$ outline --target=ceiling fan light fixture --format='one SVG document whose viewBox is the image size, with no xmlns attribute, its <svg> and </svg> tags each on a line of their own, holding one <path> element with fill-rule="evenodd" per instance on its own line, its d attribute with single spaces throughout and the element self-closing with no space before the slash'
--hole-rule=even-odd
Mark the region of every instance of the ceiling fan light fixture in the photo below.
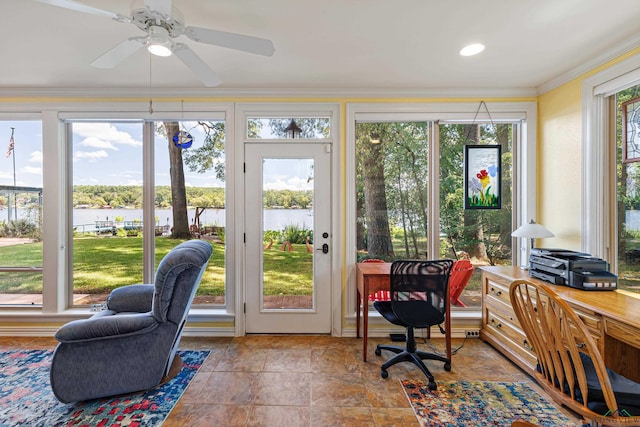
<svg viewBox="0 0 640 427">
<path fill-rule="evenodd" d="M 157 56 L 166 57 L 171 55 L 172 51 L 170 47 L 163 44 L 155 43 L 150 43 L 147 49 L 152 54 Z"/>
<path fill-rule="evenodd" d="M 149 28 L 149 33 L 148 44 L 147 48 L 150 53 L 157 56 L 166 57 L 172 55 L 172 43 L 169 37 L 169 33 L 165 28 L 157 26 L 153 26 Z"/>
<path fill-rule="evenodd" d="M 466 46 L 462 48 L 459 52 L 461 56 L 472 56 L 481 53 L 485 48 L 484 44 L 479 43 L 475 43 Z"/>
</svg>

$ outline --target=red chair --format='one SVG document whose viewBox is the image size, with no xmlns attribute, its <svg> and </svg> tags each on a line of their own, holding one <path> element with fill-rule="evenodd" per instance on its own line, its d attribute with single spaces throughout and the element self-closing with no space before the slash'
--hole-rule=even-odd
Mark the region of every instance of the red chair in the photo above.
<svg viewBox="0 0 640 427">
<path fill-rule="evenodd" d="M 368 300 L 371 301 L 390 301 L 390 291 L 378 291 L 368 296 Z M 380 263 L 384 263 L 385 261 L 381 259 L 373 258 L 369 259 L 366 259 L 361 262 L 365 263 L 369 263 L 371 262 Z"/>
<path fill-rule="evenodd" d="M 455 261 L 449 279 L 449 292 L 451 304 L 462 307 L 467 307 L 459 298 L 464 289 L 467 285 L 474 271 L 474 267 L 468 259 L 463 259 Z"/>
</svg>

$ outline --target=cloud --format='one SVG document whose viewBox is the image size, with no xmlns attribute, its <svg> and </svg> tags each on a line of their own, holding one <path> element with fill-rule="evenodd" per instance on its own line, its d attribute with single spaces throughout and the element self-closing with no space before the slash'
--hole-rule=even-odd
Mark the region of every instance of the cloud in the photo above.
<svg viewBox="0 0 640 427">
<path fill-rule="evenodd" d="M 79 144 L 84 147 L 101 148 L 105 149 L 118 150 L 118 148 L 110 141 L 104 140 L 97 137 L 87 137 Z"/>
<path fill-rule="evenodd" d="M 115 125 L 108 123 L 83 123 L 73 123 L 73 134 L 84 138 L 80 144 L 86 146 L 115 149 L 119 145 L 142 146 L 142 142 L 132 137 L 132 135 L 125 131 L 118 130 Z"/>
<path fill-rule="evenodd" d="M 291 190 L 295 191 L 306 190 L 313 190 L 313 180 L 309 181 L 296 176 L 278 176 L 276 177 L 272 177 L 272 181 L 264 184 L 264 188 L 268 190 Z"/>
<path fill-rule="evenodd" d="M 42 176 L 42 167 L 26 166 L 22 168 L 21 171 L 29 174 L 33 174 L 35 175 Z"/>
<path fill-rule="evenodd" d="M 97 151 L 74 151 L 74 161 L 82 159 L 86 159 L 94 163 L 98 159 L 108 157 L 108 153 L 102 149 Z"/>
<path fill-rule="evenodd" d="M 43 160 L 43 156 L 42 151 L 34 151 L 30 153 L 29 159 L 29 163 L 36 163 L 41 165 Z"/>
</svg>

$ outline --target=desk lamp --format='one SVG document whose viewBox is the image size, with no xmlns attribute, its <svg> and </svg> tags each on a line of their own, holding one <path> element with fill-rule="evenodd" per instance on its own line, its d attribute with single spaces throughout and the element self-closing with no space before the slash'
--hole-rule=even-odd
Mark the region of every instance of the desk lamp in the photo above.
<svg viewBox="0 0 640 427">
<path fill-rule="evenodd" d="M 511 234 L 512 236 L 526 239 L 530 239 L 531 243 L 530 247 L 527 245 L 523 245 L 521 249 L 523 254 L 521 258 L 521 264 L 520 268 L 524 270 L 528 269 L 529 248 L 531 250 L 534 246 L 535 239 L 540 238 L 554 237 L 555 235 L 544 227 L 533 220 L 530 220 L 530 222 L 522 225 Z"/>
</svg>

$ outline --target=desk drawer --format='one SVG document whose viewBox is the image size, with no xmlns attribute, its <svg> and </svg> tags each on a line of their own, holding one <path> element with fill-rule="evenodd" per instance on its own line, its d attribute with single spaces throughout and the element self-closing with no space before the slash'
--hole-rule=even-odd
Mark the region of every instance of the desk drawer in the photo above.
<svg viewBox="0 0 640 427">
<path fill-rule="evenodd" d="M 602 322 L 602 318 L 598 315 L 592 312 L 587 312 L 581 309 L 577 309 L 576 307 L 572 307 L 578 316 L 589 330 L 592 336 L 597 339 L 602 336 L 602 331 L 603 327 Z"/>
<path fill-rule="evenodd" d="M 635 347 L 640 349 L 640 332 L 639 330 L 628 325 L 611 319 L 605 319 L 604 322 L 605 333 L 621 341 L 629 344 Z"/>
<path fill-rule="evenodd" d="M 518 353 L 522 359 L 526 360 L 531 366 L 535 366 L 536 355 L 532 350 L 531 346 L 524 333 L 517 324 L 512 323 L 502 317 L 494 311 L 488 310 L 487 314 L 487 323 L 485 327 L 488 333 L 499 338 L 503 345 L 507 346 L 511 352 Z"/>
<path fill-rule="evenodd" d="M 498 299 L 510 306 L 511 304 L 509 294 L 509 284 L 499 282 L 490 279 L 486 281 L 486 294 Z"/>
<path fill-rule="evenodd" d="M 488 321 L 487 322 L 487 327 L 491 329 L 495 329 L 497 333 L 508 338 L 522 348 L 530 352 L 530 347 L 524 332 L 519 327 L 519 325 L 512 323 L 493 311 L 489 311 L 487 314 Z"/>
</svg>

